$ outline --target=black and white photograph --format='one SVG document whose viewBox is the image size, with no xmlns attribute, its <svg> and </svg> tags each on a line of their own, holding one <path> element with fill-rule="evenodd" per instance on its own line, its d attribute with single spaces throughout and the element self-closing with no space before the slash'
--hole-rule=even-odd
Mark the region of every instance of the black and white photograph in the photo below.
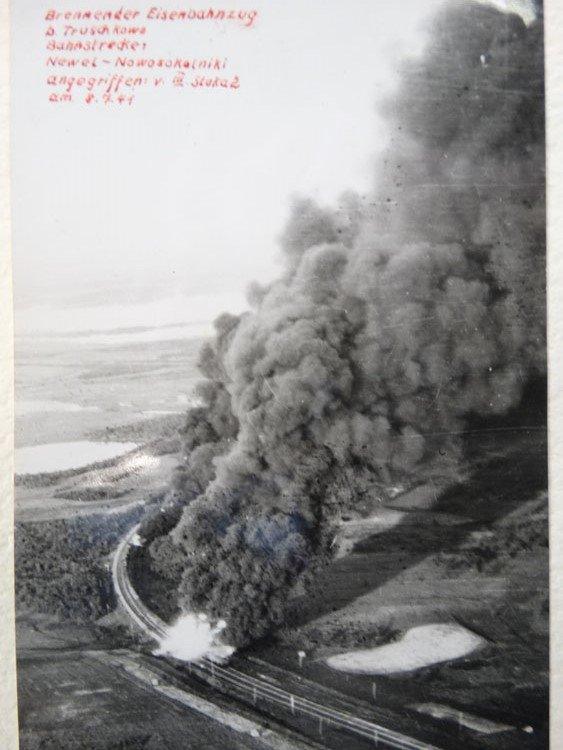
<svg viewBox="0 0 563 750">
<path fill-rule="evenodd" d="M 114 3 L 95 0 L 12 0 L 10 152 L 15 374 L 14 531 L 17 704 L 20 750 L 533 750 L 550 748 L 550 637 L 546 302 L 546 162 L 543 0 L 252 0 L 253 5 Z"/>
</svg>

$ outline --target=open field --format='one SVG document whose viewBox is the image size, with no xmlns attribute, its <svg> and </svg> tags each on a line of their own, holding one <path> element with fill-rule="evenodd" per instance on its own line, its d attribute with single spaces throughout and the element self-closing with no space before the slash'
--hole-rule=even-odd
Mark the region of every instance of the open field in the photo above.
<svg viewBox="0 0 563 750">
<path fill-rule="evenodd" d="M 177 460 L 177 433 L 196 378 L 195 363 L 200 341 L 180 340 L 121 345 L 93 340 L 78 346 L 61 337 L 18 347 L 18 402 L 21 406 L 17 421 L 16 441 L 18 446 L 86 440 L 135 442 L 139 448 L 123 456 L 93 466 L 17 478 L 16 505 L 18 556 L 18 589 L 27 603 L 19 605 L 17 628 L 19 705 L 22 750 L 148 750 L 220 747 L 259 750 L 273 745 L 222 722 L 167 695 L 132 671 L 115 664 L 105 650 L 134 642 L 115 616 L 95 622 L 113 603 L 107 584 L 109 557 L 122 526 L 133 524 L 146 504 L 165 495 Z M 84 608 L 84 595 L 91 604 L 91 617 Z M 41 585 L 46 575 L 53 585 Z"/>
<path fill-rule="evenodd" d="M 268 641 L 258 644 L 235 658 L 235 662 L 288 686 L 336 690 L 344 698 L 380 712 L 403 716 L 407 724 L 431 727 L 449 748 L 531 749 L 546 746 L 548 681 L 546 436 L 540 417 L 526 429 L 496 428 L 468 435 L 465 479 L 444 492 L 420 485 L 382 505 L 380 498 L 342 519 L 335 531 L 335 558 L 313 584 L 311 592 L 295 600 L 291 622 Z M 197 345 L 163 341 L 169 375 L 158 372 L 158 389 L 147 388 L 153 348 L 135 345 L 85 352 L 77 362 L 62 348 L 35 356 L 34 375 L 28 383 L 25 367 L 19 383 L 27 402 L 72 403 L 85 408 L 31 413 L 18 417 L 19 445 L 38 445 L 45 441 L 90 440 L 136 442 L 138 450 L 95 467 L 18 478 L 16 510 L 17 522 L 90 523 L 106 515 L 108 534 L 122 514 L 137 517 L 146 503 L 163 497 L 178 459 L 177 430 L 183 419 L 185 384 L 197 379 L 194 367 Z M 27 610 L 20 613 L 19 639 L 23 750 L 65 748 L 61 734 L 51 734 L 55 720 L 65 731 L 80 726 L 75 738 L 81 748 L 153 747 L 253 747 L 247 735 L 239 746 L 207 717 L 194 721 L 164 696 L 154 694 L 88 651 L 125 644 L 119 623 L 104 633 L 95 625 L 39 621 L 28 598 Z M 331 669 L 325 661 L 331 656 L 394 642 L 415 626 L 446 623 L 461 625 L 484 639 L 484 647 L 463 658 L 400 675 L 377 676 L 348 674 Z M 104 541 L 103 556 L 92 556 L 92 563 L 105 581 L 108 547 Z M 59 670 L 68 671 L 70 686 L 56 686 Z M 135 577 L 142 576 L 143 551 L 138 549 Z M 77 590 L 82 591 L 82 560 L 77 560 Z M 150 586 L 145 589 L 153 606 L 159 598 Z M 297 650 L 307 652 L 300 667 Z M 104 716 L 102 729 L 95 721 Z"/>
<path fill-rule="evenodd" d="M 140 448 L 128 454 L 96 465 L 46 474 L 30 474 L 16 478 L 16 516 L 18 521 L 43 521 L 102 512 L 117 512 L 142 504 L 149 497 L 165 492 L 176 464 L 179 446 L 178 431 L 198 377 L 196 363 L 201 339 L 154 340 L 149 343 L 121 341 L 119 333 L 107 336 L 68 336 L 22 337 L 17 340 L 16 427 L 16 447 L 85 441 L 136 443 Z"/>
<path fill-rule="evenodd" d="M 138 680 L 129 672 L 116 666 L 100 652 L 70 650 L 20 654 L 18 679 L 22 750 L 108 750 L 118 748 L 153 750 L 165 748 L 172 750 L 206 750 L 211 747 L 257 750 L 269 746 L 247 734 L 230 729 L 200 712 L 192 710 Z"/>
<path fill-rule="evenodd" d="M 73 473 L 69 476 L 49 477 L 49 486 L 16 486 L 16 520 L 23 522 L 40 522 L 63 518 L 69 518 L 96 513 L 113 513 L 120 512 L 145 504 L 150 497 L 164 494 L 168 489 L 170 478 L 177 463 L 176 454 L 155 456 L 150 451 L 142 450 L 128 456 L 117 459 L 103 469 L 94 469 Z"/>
<path fill-rule="evenodd" d="M 291 623 L 268 640 L 243 651 L 233 661 L 241 670 L 252 668 L 287 687 L 293 680 L 326 687 L 377 711 L 389 710 L 441 733 L 443 747 L 492 748 L 544 748 L 547 734 L 548 680 L 548 507 L 545 455 L 546 433 L 538 424 L 527 429 L 477 432 L 467 438 L 468 457 L 464 480 L 441 493 L 432 487 L 418 486 L 393 499 L 386 508 L 376 499 L 368 517 L 346 516 L 335 533 L 335 559 L 316 579 L 310 592 L 295 601 Z M 398 641 L 410 628 L 429 624 L 449 624 L 477 635 L 481 646 L 472 654 L 405 673 L 384 676 L 356 675 L 331 669 L 325 661 L 332 656 Z M 158 586 L 138 586 L 142 579 L 143 549 L 135 550 L 133 578 L 149 605 L 159 609 Z M 301 664 L 297 652 L 307 652 Z"/>
<path fill-rule="evenodd" d="M 427 493 L 419 493 L 420 510 L 416 509 L 416 492 L 410 510 L 379 509 L 364 524 L 357 520 L 343 525 L 340 534 L 344 550 L 316 580 L 311 592 L 295 601 L 292 625 L 278 633 L 276 640 L 251 649 L 252 655 L 361 699 L 389 707 L 431 703 L 450 708 L 450 715 L 462 711 L 510 725 L 518 731 L 492 735 L 456 728 L 456 718 L 442 719 L 446 725 L 485 748 L 544 747 L 547 728 L 548 680 L 548 557 L 545 431 L 536 429 L 507 433 L 502 437 L 473 436 L 470 447 L 470 479 L 444 493 L 437 502 L 427 503 Z M 431 623 L 457 623 L 484 638 L 486 647 L 464 658 L 401 675 L 377 676 L 347 674 L 330 669 L 325 660 L 332 655 L 392 642 L 411 627 Z M 308 654 L 299 668 L 297 652 L 300 648 Z"/>
<path fill-rule="evenodd" d="M 112 429 L 165 415 L 184 412 L 192 395 L 193 388 L 199 377 L 195 370 L 201 339 L 180 339 L 134 343 L 121 343 L 118 334 L 100 342 L 95 336 L 78 341 L 76 337 L 20 337 L 16 342 L 16 447 L 83 439 L 89 436 L 102 440 L 105 433 L 111 439 Z M 57 410 L 57 404 L 67 404 L 63 411 Z M 126 433 L 131 437 L 136 433 L 131 427 Z"/>
</svg>

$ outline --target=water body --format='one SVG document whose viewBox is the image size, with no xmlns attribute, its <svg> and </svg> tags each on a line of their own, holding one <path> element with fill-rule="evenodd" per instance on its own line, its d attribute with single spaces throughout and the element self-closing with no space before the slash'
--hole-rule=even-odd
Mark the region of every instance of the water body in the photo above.
<svg viewBox="0 0 563 750">
<path fill-rule="evenodd" d="M 42 445 L 22 447 L 15 450 L 15 465 L 17 474 L 31 474 L 55 472 L 78 468 L 94 463 L 111 459 L 126 453 L 138 447 L 136 443 L 128 442 L 109 442 L 73 441 L 71 442 L 51 443 Z"/>
</svg>

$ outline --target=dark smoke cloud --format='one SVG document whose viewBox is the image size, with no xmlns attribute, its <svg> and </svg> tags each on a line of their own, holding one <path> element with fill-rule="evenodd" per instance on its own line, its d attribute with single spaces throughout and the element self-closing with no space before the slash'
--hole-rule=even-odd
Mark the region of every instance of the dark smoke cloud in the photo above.
<svg viewBox="0 0 563 750">
<path fill-rule="evenodd" d="M 319 208 L 312 200 L 295 201 L 281 243 L 286 261 L 283 276 L 268 287 L 253 286 L 249 295 L 253 310 L 239 319 L 227 315 L 218 321 L 216 341 L 202 351 L 204 407 L 189 413 L 185 436 L 187 457 L 177 484 L 191 502 L 164 549 L 182 562 L 181 605 L 227 618 L 232 642 L 243 643 L 282 621 L 290 591 L 326 552 L 331 519 L 339 509 L 353 507 L 364 494 L 383 494 L 391 485 L 425 477 L 454 477 L 462 450 L 458 436 L 468 414 L 500 415 L 518 403 L 528 378 L 545 372 L 545 257 L 543 60 L 541 19 L 527 28 L 520 18 L 483 5 L 457 2 L 446 7 L 433 22 L 431 40 L 423 57 L 405 64 L 398 94 L 383 106 L 393 139 L 378 164 L 375 188 L 369 196 L 344 195 L 336 209 Z"/>
</svg>

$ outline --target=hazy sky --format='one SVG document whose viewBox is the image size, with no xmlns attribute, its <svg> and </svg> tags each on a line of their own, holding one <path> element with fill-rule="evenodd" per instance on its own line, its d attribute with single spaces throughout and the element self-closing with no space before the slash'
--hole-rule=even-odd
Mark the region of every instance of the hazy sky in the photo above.
<svg viewBox="0 0 563 750">
<path fill-rule="evenodd" d="M 251 279 L 268 280 L 276 273 L 276 237 L 283 226 L 291 194 L 308 194 L 328 203 L 346 188 L 369 189 L 373 179 L 373 154 L 384 144 L 385 130 L 375 111 L 375 102 L 395 85 L 398 60 L 417 50 L 423 39 L 420 24 L 440 0 L 346 0 L 265 0 L 231 7 L 257 8 L 261 14 L 252 29 L 218 23 L 151 25 L 147 55 L 228 56 L 231 71 L 240 73 L 241 87 L 238 92 L 164 90 L 140 93 L 133 108 L 91 108 L 84 104 L 54 105 L 47 102 L 44 12 L 54 5 L 58 10 L 94 7 L 65 1 L 16 0 L 12 5 L 13 41 L 13 194 L 13 256 L 18 327 L 84 328 L 208 319 L 226 307 L 236 307 Z M 56 312 L 69 303 L 81 306 L 77 314 Z M 129 306 L 126 323 L 114 319 L 123 305 Z M 150 4 L 132 0 L 125 6 L 145 10 Z M 163 7 L 209 7 L 176 1 Z M 103 3 L 95 7 L 112 8 L 120 5 Z"/>
</svg>

